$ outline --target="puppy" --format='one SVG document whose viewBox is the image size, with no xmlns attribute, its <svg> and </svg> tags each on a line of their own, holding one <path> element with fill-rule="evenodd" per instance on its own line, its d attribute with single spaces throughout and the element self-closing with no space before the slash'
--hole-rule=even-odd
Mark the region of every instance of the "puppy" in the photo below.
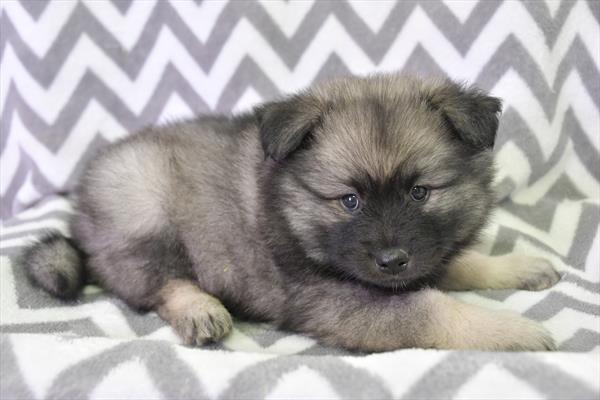
<svg viewBox="0 0 600 400">
<path fill-rule="evenodd" d="M 72 239 L 53 232 L 26 250 L 22 259 L 31 279 L 56 297 L 73 298 L 86 281 L 93 281 L 139 310 L 154 310 L 173 327 L 188 345 L 198 345 L 220 339 L 232 329 L 232 316 L 272 322 L 279 327 L 307 334 L 326 344 L 370 352 L 410 347 L 491 350 L 554 350 L 553 338 L 538 324 L 513 313 L 492 311 L 452 299 L 437 288 L 456 290 L 517 288 L 531 290 L 545 289 L 558 281 L 559 275 L 546 260 L 521 256 L 488 257 L 469 250 L 486 222 L 495 201 L 491 185 L 494 174 L 492 151 L 501 109 L 500 101 L 476 89 L 444 80 L 419 79 L 398 75 L 378 75 L 364 78 L 348 78 L 314 86 L 298 94 L 257 107 L 252 112 L 236 116 L 208 116 L 161 127 L 151 127 L 107 147 L 90 162 L 76 192 L 76 214 L 71 223 Z"/>
</svg>

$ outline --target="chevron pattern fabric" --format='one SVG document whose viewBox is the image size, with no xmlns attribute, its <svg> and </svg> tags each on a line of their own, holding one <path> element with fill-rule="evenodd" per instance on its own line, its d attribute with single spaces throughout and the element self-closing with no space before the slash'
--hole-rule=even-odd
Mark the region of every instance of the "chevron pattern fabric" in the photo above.
<svg viewBox="0 0 600 400">
<path fill-rule="evenodd" d="M 401 1 L 211 1 L 99 0 L 29 1 L 1 0 L 0 5 L 0 194 L 2 219 L 0 237 L 0 398 L 325 398 L 598 398 L 600 391 L 600 1 L 495 1 L 415 0 Z M 355 354 L 321 346 L 309 338 L 272 329 L 269 325 L 237 322 L 233 334 L 222 343 L 196 349 L 181 346 L 175 334 L 155 314 L 139 315 L 96 287 L 88 287 L 80 301 L 64 304 L 29 286 L 16 257 L 21 247 L 45 229 L 58 229 L 68 235 L 66 221 L 73 211 L 67 197 L 84 165 L 97 149 L 147 124 L 159 123 L 200 113 L 238 111 L 322 79 L 349 74 L 365 74 L 377 71 L 402 71 L 425 75 L 443 75 L 472 82 L 504 99 L 504 111 L 496 147 L 499 207 L 479 249 L 490 254 L 517 252 L 550 258 L 565 276 L 557 286 L 544 292 L 492 291 L 454 294 L 463 300 L 493 308 L 509 308 L 545 324 L 559 345 L 559 353 L 483 353 L 409 349 L 374 355 Z"/>
</svg>

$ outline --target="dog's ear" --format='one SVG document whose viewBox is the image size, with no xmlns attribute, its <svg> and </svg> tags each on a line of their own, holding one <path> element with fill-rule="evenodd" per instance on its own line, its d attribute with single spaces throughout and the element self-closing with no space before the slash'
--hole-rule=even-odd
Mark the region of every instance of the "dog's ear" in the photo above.
<svg viewBox="0 0 600 400">
<path fill-rule="evenodd" d="M 321 121 L 324 110 L 321 103 L 311 95 L 305 93 L 292 96 L 282 100 L 268 103 L 259 106 L 254 110 L 259 126 L 261 142 L 265 155 L 277 161 L 283 160 L 303 143 L 310 135 L 313 130 Z"/>
<path fill-rule="evenodd" d="M 448 81 L 441 85 L 431 88 L 427 96 L 429 106 L 441 112 L 449 127 L 461 140 L 477 150 L 484 150 L 493 148 L 499 123 L 499 119 L 502 109 L 501 100 L 490 96 L 478 89 Z"/>
</svg>

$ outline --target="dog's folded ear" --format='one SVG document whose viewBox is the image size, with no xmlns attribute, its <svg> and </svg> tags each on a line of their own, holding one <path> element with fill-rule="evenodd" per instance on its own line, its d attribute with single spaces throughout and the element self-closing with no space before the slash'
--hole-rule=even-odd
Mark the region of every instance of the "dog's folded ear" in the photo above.
<svg viewBox="0 0 600 400">
<path fill-rule="evenodd" d="M 478 150 L 491 149 L 494 144 L 502 108 L 501 100 L 490 96 L 481 90 L 452 82 L 447 81 L 440 85 L 434 85 L 428 93 L 426 100 L 431 108 L 440 110 L 449 127 L 463 142 Z"/>
<path fill-rule="evenodd" d="M 254 110 L 259 126 L 261 142 L 266 158 L 269 157 L 277 161 L 283 160 L 303 143 L 308 138 L 315 127 L 320 124 L 324 110 L 322 103 L 309 94 L 304 93 L 289 97 L 280 101 L 271 102 L 261 105 Z"/>
</svg>

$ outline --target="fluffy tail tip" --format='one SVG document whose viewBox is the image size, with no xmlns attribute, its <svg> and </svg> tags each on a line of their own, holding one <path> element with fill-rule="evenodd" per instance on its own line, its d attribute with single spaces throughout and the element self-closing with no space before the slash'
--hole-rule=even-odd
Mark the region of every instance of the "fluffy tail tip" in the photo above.
<svg viewBox="0 0 600 400">
<path fill-rule="evenodd" d="M 84 283 L 83 257 L 81 253 L 70 239 L 57 232 L 50 232 L 44 236 L 37 242 L 26 248 L 22 255 L 22 262 L 31 281 L 53 295 L 63 299 L 72 299 L 77 296 Z"/>
</svg>

